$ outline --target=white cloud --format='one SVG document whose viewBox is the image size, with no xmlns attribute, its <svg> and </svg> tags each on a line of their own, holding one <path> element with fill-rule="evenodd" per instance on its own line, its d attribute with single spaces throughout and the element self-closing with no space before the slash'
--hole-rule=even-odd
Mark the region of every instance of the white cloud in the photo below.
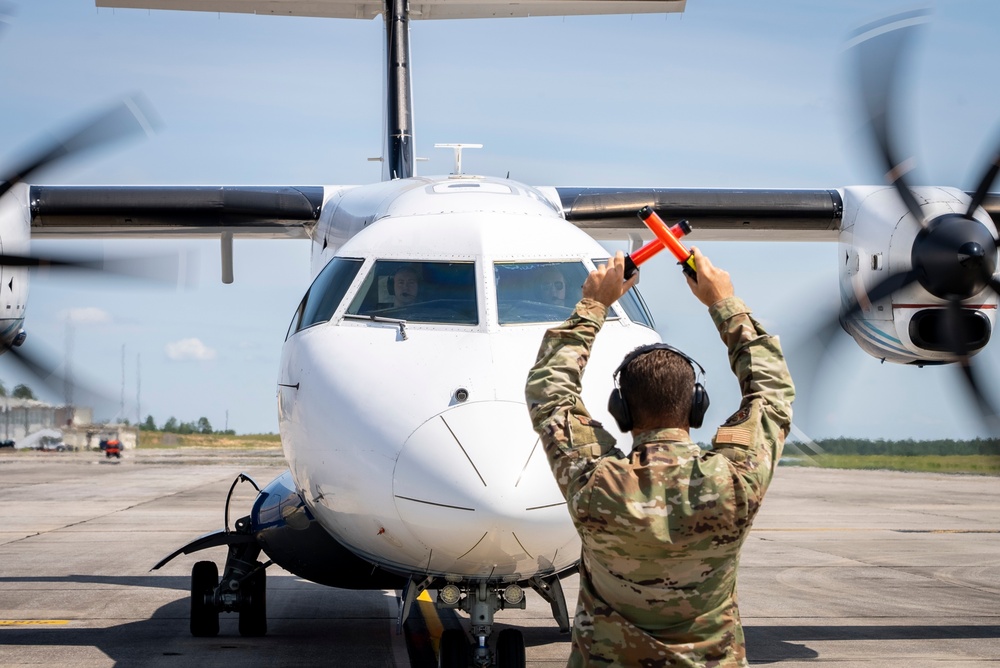
<svg viewBox="0 0 1000 668">
<path fill-rule="evenodd" d="M 76 307 L 61 312 L 61 319 L 75 324 L 106 324 L 112 322 L 112 318 L 111 314 L 104 310 L 97 307 Z"/>
<path fill-rule="evenodd" d="M 169 359 L 176 361 L 205 361 L 214 359 L 216 356 L 216 351 L 206 345 L 196 338 L 187 338 L 175 342 L 169 343 L 165 346 L 165 351 Z"/>
</svg>

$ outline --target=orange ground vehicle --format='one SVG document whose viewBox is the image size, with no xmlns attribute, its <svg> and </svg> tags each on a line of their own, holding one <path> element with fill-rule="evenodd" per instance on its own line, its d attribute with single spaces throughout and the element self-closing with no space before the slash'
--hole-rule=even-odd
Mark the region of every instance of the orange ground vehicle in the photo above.
<svg viewBox="0 0 1000 668">
<path fill-rule="evenodd" d="M 121 454 L 122 448 L 119 440 L 115 439 L 106 440 L 101 442 L 101 449 L 104 450 L 106 458 L 121 458 Z"/>
</svg>

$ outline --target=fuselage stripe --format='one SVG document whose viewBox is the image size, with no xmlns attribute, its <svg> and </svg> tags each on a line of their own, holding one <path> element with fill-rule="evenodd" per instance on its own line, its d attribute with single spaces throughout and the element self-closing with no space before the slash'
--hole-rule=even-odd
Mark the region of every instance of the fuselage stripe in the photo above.
<svg viewBox="0 0 1000 668">
<path fill-rule="evenodd" d="M 917 309 L 930 308 L 945 309 L 947 305 L 939 304 L 893 304 L 892 309 Z M 969 304 L 967 305 L 960 305 L 963 309 L 976 310 L 997 309 L 997 304 Z"/>
<path fill-rule="evenodd" d="M 867 329 L 872 333 L 877 336 L 893 343 L 901 345 L 901 341 L 881 330 L 867 321 L 863 320 L 858 323 Z"/>
<path fill-rule="evenodd" d="M 849 321 L 856 333 L 870 343 L 881 348 L 884 348 L 902 355 L 908 356 L 912 356 L 912 353 L 898 346 L 892 345 L 889 341 L 898 341 L 868 323 L 855 321 Z"/>
</svg>

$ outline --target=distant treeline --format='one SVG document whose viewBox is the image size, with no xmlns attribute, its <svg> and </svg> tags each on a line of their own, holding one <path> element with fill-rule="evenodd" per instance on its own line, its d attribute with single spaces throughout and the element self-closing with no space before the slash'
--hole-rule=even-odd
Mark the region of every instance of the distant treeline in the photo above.
<svg viewBox="0 0 1000 668">
<path fill-rule="evenodd" d="M 953 440 L 949 439 L 916 441 L 911 439 L 895 441 L 848 438 L 838 438 L 813 441 L 817 448 L 808 443 L 797 442 L 788 442 L 786 450 L 798 450 L 810 455 L 822 454 L 839 455 L 883 455 L 906 456 L 947 455 L 993 455 L 1000 456 L 1000 439 Z"/>
</svg>

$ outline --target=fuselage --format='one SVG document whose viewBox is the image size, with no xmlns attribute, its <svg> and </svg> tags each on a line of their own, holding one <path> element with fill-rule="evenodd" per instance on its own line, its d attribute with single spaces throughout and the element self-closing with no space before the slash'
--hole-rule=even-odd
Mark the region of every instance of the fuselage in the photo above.
<svg viewBox="0 0 1000 668">
<path fill-rule="evenodd" d="M 318 275 L 295 317 L 283 350 L 278 393 L 282 441 L 297 489 L 322 527 L 356 554 L 391 571 L 468 580 L 522 580 L 567 569 L 579 559 L 579 542 L 524 404 L 524 382 L 545 330 L 563 321 L 579 298 L 584 277 L 609 252 L 571 224 L 536 190 L 504 179 L 447 178 L 411 179 L 338 193 L 336 212 L 318 226 L 316 243 Z M 584 400 L 598 419 L 603 419 L 613 370 L 631 348 L 659 339 L 638 297 L 632 294 L 614 308 L 594 350 L 584 389 Z M 397 272 L 419 274 L 417 303 L 401 303 L 392 286 Z M 375 213 L 362 223 L 349 212 L 356 209 Z M 332 248 L 330 238 L 349 239 Z"/>
</svg>

